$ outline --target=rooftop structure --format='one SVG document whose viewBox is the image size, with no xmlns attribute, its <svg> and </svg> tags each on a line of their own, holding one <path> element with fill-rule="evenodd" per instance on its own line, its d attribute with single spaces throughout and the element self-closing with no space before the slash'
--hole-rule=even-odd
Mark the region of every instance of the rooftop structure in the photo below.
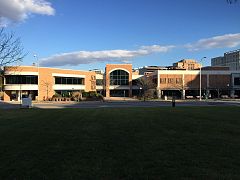
<svg viewBox="0 0 240 180">
<path fill-rule="evenodd" d="M 224 56 L 222 56 L 216 57 L 211 59 L 211 66 L 227 66 L 231 69 L 229 70 L 240 70 L 240 49 L 236 50 L 227 52 L 224 53 Z"/>
<path fill-rule="evenodd" d="M 170 67 L 172 69 L 183 69 L 190 70 L 199 69 L 201 67 L 201 63 L 200 65 L 196 60 L 190 59 L 185 59 L 181 60 L 179 62 L 173 63 L 173 64 L 172 68 Z"/>
</svg>

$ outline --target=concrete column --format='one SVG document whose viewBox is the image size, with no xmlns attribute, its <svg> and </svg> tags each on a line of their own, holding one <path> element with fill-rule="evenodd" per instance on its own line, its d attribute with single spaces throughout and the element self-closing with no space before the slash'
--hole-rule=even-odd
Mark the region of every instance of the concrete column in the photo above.
<svg viewBox="0 0 240 180">
<path fill-rule="evenodd" d="M 182 99 L 185 99 L 186 95 L 185 97 L 185 90 L 182 90 Z"/>
<path fill-rule="evenodd" d="M 160 100 L 162 93 L 161 95 L 161 90 L 159 88 L 157 91 L 157 96 Z"/>
<path fill-rule="evenodd" d="M 21 91 L 17 91 L 17 100 L 20 101 L 21 101 Z"/>
<path fill-rule="evenodd" d="M 109 87 L 106 87 L 106 97 L 110 97 L 110 92 Z"/>
<path fill-rule="evenodd" d="M 182 74 L 182 99 L 186 99 L 185 86 L 185 74 Z"/>
</svg>

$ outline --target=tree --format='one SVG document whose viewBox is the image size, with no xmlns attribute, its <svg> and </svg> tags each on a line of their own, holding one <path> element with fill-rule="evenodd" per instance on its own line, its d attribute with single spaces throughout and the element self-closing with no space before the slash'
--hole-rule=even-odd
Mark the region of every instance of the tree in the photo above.
<svg viewBox="0 0 240 180">
<path fill-rule="evenodd" d="M 141 88 L 143 99 L 144 97 L 144 101 L 146 101 L 146 98 L 153 96 L 154 96 L 154 92 L 156 91 L 156 83 L 153 82 L 153 77 L 151 76 L 144 76 L 138 79 L 137 80 L 137 85 Z"/>
<path fill-rule="evenodd" d="M 0 30 L 0 67 L 2 70 L 2 67 L 16 62 L 22 61 L 22 60 L 26 55 L 26 53 L 24 53 L 24 50 L 20 40 L 20 38 L 16 38 L 13 32 L 9 33 L 6 33 L 3 27 Z"/>
<path fill-rule="evenodd" d="M 46 101 L 44 100 L 48 101 L 50 98 L 49 99 L 49 94 L 51 91 L 52 83 L 51 83 L 48 81 L 42 81 L 41 84 L 40 84 L 43 89 L 44 92 L 46 92 L 46 96 L 44 96 L 43 100 Z M 39 97 L 39 93 L 38 96 L 38 100 L 40 100 Z"/>
<path fill-rule="evenodd" d="M 72 97 L 74 101 L 78 101 L 78 103 L 81 99 L 82 101 L 82 92 L 78 91 L 76 91 L 72 93 Z"/>
</svg>

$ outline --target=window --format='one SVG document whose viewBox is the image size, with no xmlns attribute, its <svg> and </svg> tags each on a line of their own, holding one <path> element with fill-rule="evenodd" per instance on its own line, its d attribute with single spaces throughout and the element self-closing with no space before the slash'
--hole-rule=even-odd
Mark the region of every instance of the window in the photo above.
<svg viewBox="0 0 240 180">
<path fill-rule="evenodd" d="M 55 84 L 66 84 L 70 85 L 68 84 L 80 85 L 84 85 L 84 79 L 82 78 L 68 77 L 55 77 Z"/>
<path fill-rule="evenodd" d="M 182 78 L 176 78 L 176 84 L 181 84 L 182 82 Z"/>
<path fill-rule="evenodd" d="M 38 84 L 38 76 L 34 76 L 18 75 L 12 75 L 8 76 L 5 76 L 6 80 L 6 84 Z"/>
<path fill-rule="evenodd" d="M 160 83 L 162 84 L 166 84 L 166 78 L 160 78 Z"/>
<path fill-rule="evenodd" d="M 168 83 L 173 83 L 174 81 L 174 79 L 172 78 L 168 78 Z"/>
<path fill-rule="evenodd" d="M 194 64 L 188 64 L 188 70 L 193 70 L 194 68 Z"/>
<path fill-rule="evenodd" d="M 103 79 L 96 79 L 96 85 L 100 86 L 103 85 Z"/>
<path fill-rule="evenodd" d="M 129 85 L 129 76 L 128 72 L 127 72 L 123 70 L 116 70 L 110 73 L 110 85 Z"/>
<path fill-rule="evenodd" d="M 234 80 L 234 85 L 240 85 L 240 77 L 235 77 Z"/>
</svg>

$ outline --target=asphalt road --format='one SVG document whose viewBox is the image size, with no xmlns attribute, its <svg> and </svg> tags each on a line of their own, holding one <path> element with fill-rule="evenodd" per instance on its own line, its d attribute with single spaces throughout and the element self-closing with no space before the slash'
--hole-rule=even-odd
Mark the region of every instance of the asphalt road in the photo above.
<svg viewBox="0 0 240 180">
<path fill-rule="evenodd" d="M 111 101 L 107 102 L 81 102 L 77 103 L 71 102 L 60 102 L 56 103 L 56 102 L 33 103 L 33 107 L 36 108 L 46 109 L 59 108 L 117 108 L 138 107 L 171 107 L 172 103 L 169 101 L 145 101 L 147 102 L 139 101 Z M 240 101 L 188 101 L 177 101 L 175 106 L 239 106 L 240 108 Z M 21 107 L 18 102 L 9 102 L 11 103 L 0 102 L 0 109 L 8 109 L 21 108 Z"/>
</svg>

